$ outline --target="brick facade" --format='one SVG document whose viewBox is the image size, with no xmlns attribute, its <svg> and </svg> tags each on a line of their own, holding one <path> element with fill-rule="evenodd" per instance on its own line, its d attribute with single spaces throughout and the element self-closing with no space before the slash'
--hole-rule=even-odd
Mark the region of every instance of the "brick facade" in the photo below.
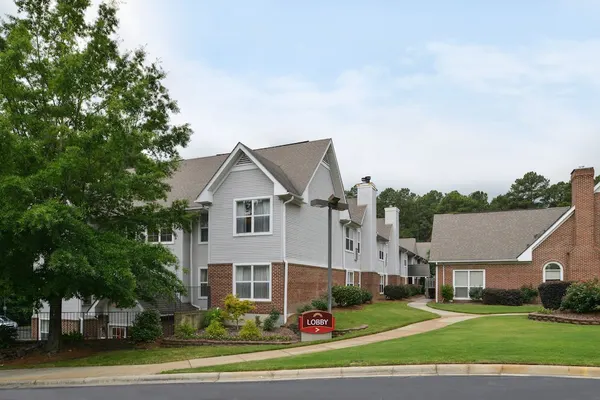
<svg viewBox="0 0 600 400">
<path fill-rule="evenodd" d="M 380 294 L 379 290 L 380 276 L 377 272 L 361 272 L 361 287 L 366 289 L 373 294 L 374 298 L 378 298 Z"/>
<path fill-rule="evenodd" d="M 407 283 L 407 278 L 399 276 L 400 275 L 389 275 L 388 278 L 388 285 L 402 285 Z"/>
<path fill-rule="evenodd" d="M 293 264 L 288 264 L 288 313 L 294 313 L 298 306 L 305 304 L 312 300 L 326 293 L 327 293 L 328 272 L 326 268 L 305 265 Z M 333 285 L 346 285 L 346 271 L 339 269 L 333 269 L 332 273 Z M 355 278 L 357 284 L 358 282 L 358 273 Z"/>
<path fill-rule="evenodd" d="M 536 287 L 543 282 L 543 274 L 544 266 L 550 262 L 559 262 L 563 267 L 563 279 L 568 281 L 587 280 L 600 276 L 600 193 L 594 193 L 594 170 L 589 168 L 573 170 L 572 179 L 572 186 L 573 192 L 572 203 L 575 207 L 574 214 L 540 244 L 532 253 L 532 261 L 527 263 L 479 264 L 461 264 L 439 265 L 437 274 L 438 293 L 441 293 L 441 285 L 446 284 L 453 285 L 453 271 L 470 269 L 485 270 L 485 287 L 517 289 L 524 285 L 531 285 Z M 441 301 L 441 296 L 437 299 Z"/>
</svg>

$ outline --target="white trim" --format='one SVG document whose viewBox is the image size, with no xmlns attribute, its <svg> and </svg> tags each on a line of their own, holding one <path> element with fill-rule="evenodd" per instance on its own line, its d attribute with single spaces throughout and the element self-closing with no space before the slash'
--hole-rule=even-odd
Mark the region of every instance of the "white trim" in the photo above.
<svg viewBox="0 0 600 400">
<path fill-rule="evenodd" d="M 247 165 L 234 165 L 230 170 L 230 172 L 234 172 L 241 171 L 249 170 L 260 169 L 254 164 L 249 164 Z"/>
<path fill-rule="evenodd" d="M 213 194 L 216 190 L 215 185 L 217 182 L 221 183 L 224 173 L 231 170 L 234 166 L 233 162 L 238 160 L 237 159 L 239 152 L 243 152 L 274 184 L 274 190 L 273 195 L 283 195 L 289 193 L 280 182 L 276 180 L 274 176 L 253 156 L 247 147 L 240 142 L 235 147 L 217 171 L 206 185 L 200 194 L 196 197 L 195 203 L 213 203 Z"/>
<path fill-rule="evenodd" d="M 356 270 L 346 270 L 346 280 L 345 284 L 346 286 L 350 286 L 349 284 L 349 277 L 351 273 L 352 275 L 352 284 L 351 286 L 357 286 L 356 283 Z"/>
<path fill-rule="evenodd" d="M 197 236 L 198 234 L 198 244 L 201 245 L 207 245 L 210 239 L 210 231 L 209 224 L 210 216 L 208 212 L 204 213 L 202 213 L 199 215 L 197 223 L 198 223 Z M 203 227 L 201 225 L 201 221 L 202 215 L 206 215 L 207 219 L 206 224 L 207 222 L 207 226 L 204 228 L 208 230 L 208 240 L 204 242 L 201 240 Z"/>
<path fill-rule="evenodd" d="M 287 256 L 287 205 L 294 200 L 294 195 L 290 199 L 282 203 L 282 226 L 281 231 L 282 243 L 281 247 L 282 251 L 282 258 L 284 262 L 284 302 L 283 311 L 284 321 L 287 321 L 288 315 L 288 274 L 289 266 Z"/>
<path fill-rule="evenodd" d="M 255 302 L 271 302 L 272 300 L 273 285 L 272 272 L 272 264 L 269 262 L 256 262 L 252 263 L 237 263 L 233 264 L 232 275 L 233 275 L 232 284 L 232 293 L 237 296 L 236 289 L 236 268 L 239 266 L 251 266 L 251 279 L 250 283 L 251 293 L 251 298 L 239 298 L 245 300 L 249 300 Z M 254 292 L 254 266 L 268 266 L 269 270 L 268 274 L 269 278 L 269 299 L 257 299 L 253 298 Z"/>
<path fill-rule="evenodd" d="M 600 184 L 599 182 L 596 186 L 595 184 L 594 191 L 596 193 L 600 193 Z"/>
<path fill-rule="evenodd" d="M 362 238 L 362 229 L 357 229 L 357 247 L 356 245 L 357 250 L 357 254 L 359 255 L 361 254 Z"/>
<path fill-rule="evenodd" d="M 453 270 L 453 275 L 452 286 L 454 291 L 456 287 L 455 284 L 455 276 L 456 272 L 468 272 L 467 277 L 468 277 L 467 286 L 467 298 L 457 297 L 455 295 L 454 299 L 461 300 L 470 300 L 469 294 L 468 293 L 472 287 L 470 284 L 470 272 L 483 272 L 483 284 L 482 288 L 485 289 L 486 285 L 486 270 L 484 269 L 457 269 Z M 465 286 L 461 286 L 459 287 L 463 287 Z"/>
<path fill-rule="evenodd" d="M 273 196 L 257 196 L 259 197 L 241 198 L 233 199 L 233 237 L 246 236 L 252 236 L 273 235 Z M 251 224 L 252 228 L 252 232 L 244 233 L 237 233 L 237 202 L 244 201 L 263 200 L 267 199 L 270 201 L 269 228 L 269 232 L 254 232 L 254 206 L 253 204 L 252 222 Z M 262 214 L 258 216 L 266 216 Z"/>
<path fill-rule="evenodd" d="M 321 160 L 320 165 L 324 167 L 329 170 L 330 170 L 330 166 L 326 164 L 323 160 Z"/>
<path fill-rule="evenodd" d="M 522 253 L 517 257 L 517 261 L 522 262 L 531 262 L 532 260 L 533 250 L 536 248 L 546 239 L 560 227 L 575 211 L 575 206 L 572 206 L 569 210 L 562 215 L 553 225 L 549 228 Z"/>
<path fill-rule="evenodd" d="M 328 268 L 327 264 L 323 264 L 317 263 L 310 261 L 304 261 L 296 259 L 289 258 L 288 261 L 291 264 L 300 265 L 298 266 L 316 267 L 323 268 L 327 269 Z M 341 268 L 337 267 L 334 265 L 332 265 L 332 269 L 335 270 L 345 270 L 345 268 Z M 243 264 L 246 265 L 248 264 Z"/>
<path fill-rule="evenodd" d="M 146 227 L 145 232 L 145 239 L 146 243 L 154 244 L 158 244 L 171 245 L 175 243 L 175 234 L 174 230 L 171 229 L 171 241 L 161 241 L 162 229 L 157 229 L 158 235 L 158 241 L 154 242 L 150 242 L 148 239 L 148 230 Z"/>
<path fill-rule="evenodd" d="M 428 262 L 431 263 L 443 263 L 447 264 L 460 263 L 468 263 L 466 264 L 475 263 L 482 263 L 486 264 L 493 263 L 518 263 L 519 261 L 515 259 L 501 259 L 497 260 L 432 260 Z M 409 263 L 409 265 L 415 265 L 410 263 Z M 415 257 L 410 257 L 413 258 Z"/>
<path fill-rule="evenodd" d="M 349 224 L 343 225 L 344 227 L 343 238 L 344 236 L 344 250 L 349 253 L 354 254 L 355 245 L 355 241 L 354 232 L 356 232 L 356 230 L 350 227 L 349 228 Z M 352 249 L 347 249 L 348 239 L 352 245 Z"/>
<path fill-rule="evenodd" d="M 197 276 L 198 288 L 198 300 L 203 300 L 208 299 L 208 296 L 202 296 L 201 290 L 202 286 L 202 283 L 206 283 L 206 284 L 208 288 L 208 266 L 198 266 L 197 268 L 197 272 L 198 278 Z M 206 281 L 202 281 L 201 278 L 201 270 L 202 270 L 205 269 L 206 271 Z"/>
<path fill-rule="evenodd" d="M 563 265 L 559 262 L 555 261 L 549 261 L 543 266 L 542 271 L 543 278 L 543 282 L 546 282 L 546 268 L 551 264 L 555 264 L 559 266 L 560 268 L 560 277 L 559 281 L 564 281 L 564 269 Z"/>
</svg>

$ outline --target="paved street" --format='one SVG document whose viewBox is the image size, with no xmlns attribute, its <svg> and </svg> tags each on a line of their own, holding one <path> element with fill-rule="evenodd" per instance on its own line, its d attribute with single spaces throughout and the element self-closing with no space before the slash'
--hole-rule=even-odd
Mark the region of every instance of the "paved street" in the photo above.
<svg viewBox="0 0 600 400">
<path fill-rule="evenodd" d="M 138 385 L 122 386 L 67 388 L 51 388 L 8 390 L 0 390 L 0 400 L 21 400 L 37 398 L 47 400 L 96 400 L 117 399 L 140 400 L 168 399 L 173 400 L 215 400 L 219 399 L 238 400 L 254 399 L 269 400 L 310 400 L 327 399 L 359 400 L 398 399 L 458 400 L 471 399 L 500 400 L 529 400 L 539 398 L 546 400 L 593 399 L 600 399 L 600 380 L 559 378 L 519 377 L 394 377 L 388 378 L 339 379 L 329 380 L 309 380 L 270 382 L 199 384 Z"/>
</svg>

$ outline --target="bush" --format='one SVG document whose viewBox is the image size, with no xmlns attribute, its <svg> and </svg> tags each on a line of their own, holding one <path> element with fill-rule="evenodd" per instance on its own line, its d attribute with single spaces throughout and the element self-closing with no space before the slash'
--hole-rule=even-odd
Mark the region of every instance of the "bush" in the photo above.
<svg viewBox="0 0 600 400">
<path fill-rule="evenodd" d="M 597 278 L 590 281 L 574 283 L 567 288 L 565 296 L 562 300 L 561 307 L 562 309 L 571 310 L 577 313 L 585 313 L 594 312 L 600 304 L 600 286 Z"/>
<path fill-rule="evenodd" d="M 275 327 L 279 320 L 280 314 L 277 310 L 273 309 L 269 315 L 265 320 L 263 323 L 263 330 L 266 331 L 271 331 L 275 329 Z"/>
<path fill-rule="evenodd" d="M 482 291 L 482 300 L 483 304 L 492 305 L 520 306 L 523 305 L 523 297 L 520 289 L 507 289 L 487 288 Z"/>
<path fill-rule="evenodd" d="M 190 339 L 196 336 L 196 330 L 189 322 L 185 322 L 175 327 L 175 336 L 179 339 Z"/>
<path fill-rule="evenodd" d="M 362 293 L 360 287 L 350 286 L 334 286 L 332 289 L 332 295 L 333 299 L 338 306 L 343 307 L 358 305 L 362 304 Z"/>
<path fill-rule="evenodd" d="M 540 298 L 544 307 L 545 308 L 553 310 L 556 310 L 560 308 L 562 300 L 566 293 L 567 289 L 571 284 L 570 282 L 556 281 L 539 284 L 538 289 Z"/>
<path fill-rule="evenodd" d="M 328 310 L 328 304 L 327 300 L 321 299 L 323 298 L 320 298 L 312 300 L 311 304 L 313 309 L 317 310 L 326 311 Z"/>
<path fill-rule="evenodd" d="M 137 315 L 129 331 L 131 340 L 137 343 L 142 342 L 153 342 L 162 336 L 162 326 L 159 313 L 155 310 L 146 310 Z"/>
<path fill-rule="evenodd" d="M 208 327 L 213 320 L 216 320 L 222 323 L 223 323 L 225 318 L 224 313 L 220 308 L 210 308 L 204 315 L 204 317 L 202 323 L 202 327 L 204 328 Z"/>
<path fill-rule="evenodd" d="M 262 322 L 260 318 L 260 316 L 256 315 L 255 317 L 255 321 L 254 321 L 257 327 L 260 328 L 261 328 L 262 324 Z"/>
<path fill-rule="evenodd" d="M 524 285 L 520 288 L 523 298 L 523 302 L 528 304 L 532 302 L 538 295 L 538 291 L 530 284 L 531 285 Z"/>
<path fill-rule="evenodd" d="M 446 284 L 447 285 L 442 285 L 441 289 L 441 293 L 443 301 L 444 302 L 450 302 L 453 300 L 454 296 L 454 290 L 452 285 L 448 285 Z"/>
<path fill-rule="evenodd" d="M 483 288 L 481 287 L 474 287 L 469 290 L 469 295 L 470 299 L 475 301 L 479 301 L 482 299 L 483 293 Z"/>
<path fill-rule="evenodd" d="M 306 304 L 299 306 L 296 310 L 296 312 L 299 314 L 301 314 L 308 311 L 312 310 L 312 305 L 310 304 Z"/>
<path fill-rule="evenodd" d="M 388 285 L 384 287 L 384 296 L 388 299 L 394 300 L 398 300 L 403 299 L 409 297 L 409 290 L 407 285 Z"/>
<path fill-rule="evenodd" d="M 215 319 L 210 324 L 205 330 L 205 336 L 212 339 L 220 339 L 226 336 L 227 336 L 227 331 L 221 322 Z"/>
<path fill-rule="evenodd" d="M 422 294 L 422 290 L 421 286 L 414 284 L 408 284 L 410 285 L 406 285 L 406 286 L 408 290 L 408 297 L 411 297 L 416 296 Z"/>
<path fill-rule="evenodd" d="M 10 326 L 6 326 L 2 325 L 4 326 L 0 326 L 0 348 L 7 348 L 14 344 L 18 337 L 17 328 Z"/>
<path fill-rule="evenodd" d="M 253 320 L 247 320 L 241 330 L 240 329 L 239 337 L 245 340 L 255 340 L 260 338 L 261 337 L 261 333 L 259 328 Z"/>
<path fill-rule="evenodd" d="M 361 300 L 363 304 L 371 302 L 373 298 L 373 294 L 371 292 L 364 288 L 361 288 L 361 295 L 362 299 Z"/>
<path fill-rule="evenodd" d="M 73 331 L 73 332 L 66 333 L 61 335 L 61 342 L 68 345 L 83 342 L 84 338 L 83 334 L 77 331 Z"/>
<path fill-rule="evenodd" d="M 537 313 L 544 314 L 552 314 L 553 312 L 554 311 L 543 307 L 540 307 L 540 309 L 538 309 Z"/>
<path fill-rule="evenodd" d="M 232 294 L 228 294 L 224 301 L 224 312 L 225 318 L 232 321 L 236 323 L 236 328 L 239 329 L 239 322 L 240 318 L 251 311 L 255 309 L 255 305 L 251 301 L 247 300 L 242 300 Z"/>
</svg>

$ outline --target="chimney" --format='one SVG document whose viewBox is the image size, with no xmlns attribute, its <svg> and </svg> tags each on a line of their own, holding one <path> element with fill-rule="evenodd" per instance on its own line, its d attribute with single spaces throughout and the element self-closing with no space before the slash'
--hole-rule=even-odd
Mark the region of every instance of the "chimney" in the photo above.
<svg viewBox="0 0 600 400">
<path fill-rule="evenodd" d="M 361 230 L 361 270 L 364 272 L 370 272 L 375 270 L 377 257 L 376 226 L 376 220 L 377 216 L 376 212 L 377 190 L 376 186 L 371 181 L 371 177 L 367 176 L 361 179 L 361 183 L 357 184 L 357 204 L 366 206 L 365 214 Z"/>
<path fill-rule="evenodd" d="M 399 209 L 394 206 L 389 206 L 384 209 L 385 213 L 385 225 L 392 225 L 392 230 L 389 241 L 388 258 L 388 274 L 400 275 L 400 265 L 399 242 Z"/>
<path fill-rule="evenodd" d="M 575 206 L 575 247 L 594 247 L 594 201 L 594 169 L 581 167 L 572 171 L 571 175 L 572 195 L 572 205 Z"/>
</svg>

